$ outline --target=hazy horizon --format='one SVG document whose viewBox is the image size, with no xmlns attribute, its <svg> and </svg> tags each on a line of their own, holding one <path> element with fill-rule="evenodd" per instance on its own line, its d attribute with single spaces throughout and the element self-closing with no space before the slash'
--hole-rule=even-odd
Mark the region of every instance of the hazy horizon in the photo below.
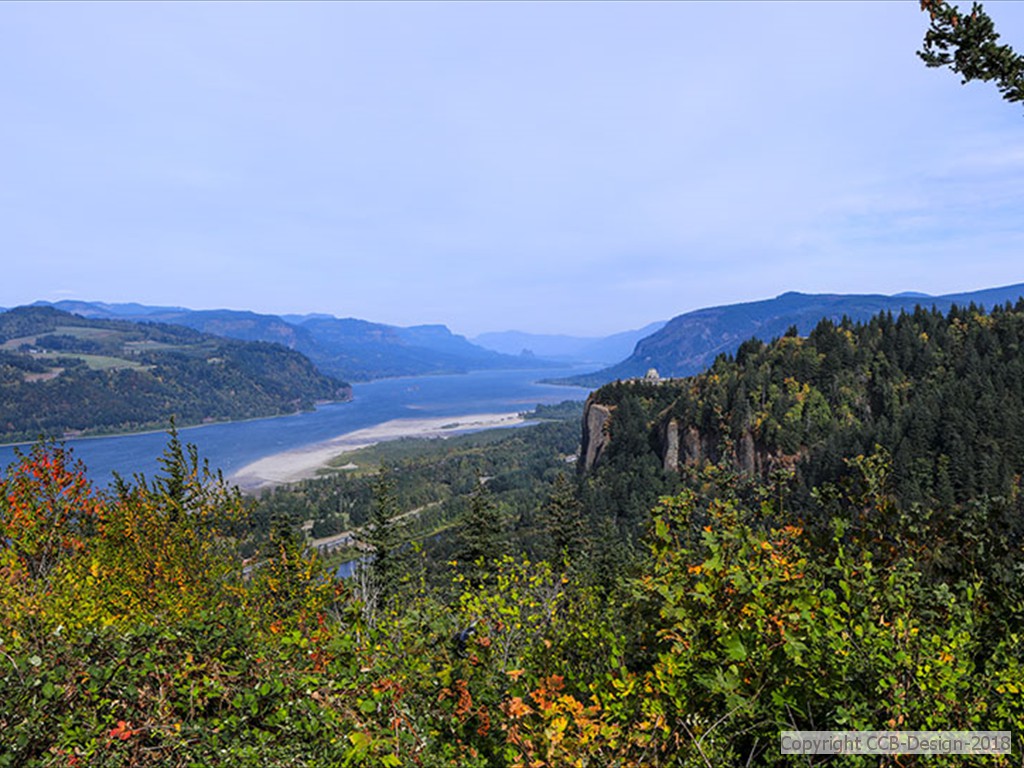
<svg viewBox="0 0 1024 768">
<path fill-rule="evenodd" d="M 747 299 L 742 299 L 723 305 L 710 305 L 692 308 L 668 317 L 655 319 L 636 327 L 622 328 L 601 334 L 587 333 L 566 333 L 556 330 L 525 331 L 520 328 L 487 329 L 471 334 L 461 332 L 457 329 L 451 329 L 454 333 L 465 336 L 472 341 L 479 337 L 490 335 L 515 334 L 601 340 L 611 336 L 627 334 L 643 330 L 649 327 L 664 324 L 678 315 L 701 309 L 713 309 L 718 306 L 753 303 L 779 298 L 782 294 Z M 1002 286 L 987 286 L 965 290 L 956 290 L 940 294 L 930 294 L 911 290 L 897 292 L 890 294 L 856 294 L 839 291 L 822 292 L 818 295 L 828 294 L 839 295 L 882 295 L 892 297 L 901 297 L 939 298 L 944 295 L 975 292 L 1018 285 L 1024 286 L 1024 283 L 1013 283 Z M 194 311 L 256 311 L 246 307 L 190 307 L 182 305 L 143 305 L 145 306 Z M 109 302 L 101 300 L 85 298 L 67 299 L 67 301 L 75 301 L 112 306 L 127 305 L 140 302 Z M 275 315 L 285 319 L 326 313 L 296 312 L 258 313 L 257 314 Z M 0 310 L 49 301 L 55 304 L 62 300 L 36 299 L 19 304 L 0 308 Z M 427 320 L 410 323 L 401 327 L 425 326 L 443 324 Z M 334 315 L 341 319 L 354 319 L 372 322 L 382 322 L 371 318 Z"/>
<path fill-rule="evenodd" d="M 1024 152 L 1022 110 L 985 83 L 965 86 L 949 71 L 927 69 L 915 55 L 929 21 L 916 2 L 758 4 L 676 3 L 2 4 L 0 18 L 9 37 L 3 51 L 2 245 L 6 256 L 0 306 L 65 299 L 247 310 L 271 314 L 324 313 L 404 326 L 439 322 L 466 336 L 511 330 L 595 337 L 634 329 L 702 307 L 767 299 L 791 290 L 809 293 L 963 292 L 1023 282 L 1021 267 Z M 1024 51 L 1024 4 L 985 3 L 1004 41 Z"/>
</svg>

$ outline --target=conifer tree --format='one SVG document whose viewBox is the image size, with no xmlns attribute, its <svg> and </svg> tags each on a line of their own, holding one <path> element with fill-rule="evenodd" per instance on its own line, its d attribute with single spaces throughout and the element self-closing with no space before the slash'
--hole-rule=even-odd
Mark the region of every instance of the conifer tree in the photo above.
<svg viewBox="0 0 1024 768">
<path fill-rule="evenodd" d="M 981 3 L 973 2 L 970 14 L 961 13 L 957 7 L 943 0 L 921 0 L 921 8 L 930 15 L 930 26 L 925 36 L 922 50 L 917 55 L 930 67 L 948 67 L 954 72 L 961 75 L 963 84 L 973 80 L 994 81 L 1005 100 L 1012 102 L 1024 102 L 1024 57 L 1016 53 L 1011 46 L 997 44 L 999 37 L 992 20 L 984 11 Z"/>
<path fill-rule="evenodd" d="M 548 534 L 557 556 L 566 556 L 573 559 L 584 549 L 584 531 L 583 508 L 579 500 L 574 486 L 562 472 L 556 476 L 553 487 L 543 510 Z"/>
<path fill-rule="evenodd" d="M 486 571 L 488 564 L 503 555 L 505 549 L 503 517 L 484 481 L 478 481 L 478 486 L 470 496 L 468 509 L 458 531 L 457 560 L 464 572 L 470 573 L 474 578 L 480 579 Z M 479 570 L 481 562 L 484 572 Z"/>
<path fill-rule="evenodd" d="M 375 482 L 373 492 L 374 497 L 370 518 L 358 538 L 372 551 L 368 571 L 378 598 L 383 604 L 394 595 L 403 575 L 406 543 L 399 517 L 400 511 L 394 488 L 394 482 L 387 468 L 382 465 Z"/>
</svg>

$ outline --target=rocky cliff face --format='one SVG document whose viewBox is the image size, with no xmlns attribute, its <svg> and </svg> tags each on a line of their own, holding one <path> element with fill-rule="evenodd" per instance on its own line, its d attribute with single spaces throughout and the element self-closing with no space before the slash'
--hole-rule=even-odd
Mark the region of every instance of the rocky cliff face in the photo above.
<svg viewBox="0 0 1024 768">
<path fill-rule="evenodd" d="M 583 471 L 588 472 L 596 465 L 609 441 L 608 425 L 615 407 L 595 403 L 592 395 L 586 402 L 583 419 L 581 456 Z"/>
<path fill-rule="evenodd" d="M 720 435 L 702 434 L 694 425 L 683 425 L 673 417 L 662 424 L 659 433 L 661 437 L 660 458 L 664 469 L 677 471 L 686 466 L 698 465 L 706 461 L 714 463 L 721 462 L 723 447 Z M 746 429 L 729 446 L 725 457 L 738 472 L 764 476 L 777 469 L 793 469 L 804 454 L 787 455 L 777 451 L 770 451 L 758 442 L 751 430 Z"/>
<path fill-rule="evenodd" d="M 665 471 L 678 471 L 684 467 L 697 465 L 707 462 L 718 463 L 723 457 L 723 449 L 727 451 L 727 459 L 739 472 L 764 476 L 776 469 L 793 469 L 803 454 L 788 455 L 769 450 L 760 444 L 750 429 L 745 430 L 729 444 L 723 444 L 722 435 L 702 433 L 695 425 L 682 423 L 676 417 L 664 417 L 660 424 L 656 424 L 659 458 Z M 609 425 L 616 406 L 597 403 L 591 395 L 585 406 L 582 429 L 581 467 L 584 472 L 589 472 L 599 463 L 611 440 Z"/>
</svg>

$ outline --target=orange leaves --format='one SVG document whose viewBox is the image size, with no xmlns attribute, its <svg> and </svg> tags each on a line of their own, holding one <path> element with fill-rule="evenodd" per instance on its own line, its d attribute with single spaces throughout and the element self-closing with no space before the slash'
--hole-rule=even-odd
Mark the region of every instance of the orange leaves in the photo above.
<svg viewBox="0 0 1024 768">
<path fill-rule="evenodd" d="M 512 699 L 504 704 L 502 708 L 506 715 L 512 719 L 518 719 L 534 713 L 534 710 L 529 706 L 519 697 L 512 697 Z"/>
<path fill-rule="evenodd" d="M 84 534 L 95 521 L 104 502 L 85 477 L 83 465 L 73 461 L 63 448 L 50 444 L 36 444 L 28 455 L 8 467 L 0 482 L 0 547 L 8 550 L 16 562 L 32 578 L 45 577 L 68 554 L 79 551 L 84 547 Z"/>
<path fill-rule="evenodd" d="M 596 697 L 592 697 L 592 702 L 589 706 L 572 694 L 563 692 L 565 687 L 564 677 L 557 675 L 550 675 L 539 682 L 537 688 L 527 695 L 534 707 L 517 695 L 509 699 L 500 707 L 508 722 L 502 726 L 506 732 L 508 742 L 519 750 L 520 758 L 513 764 L 522 768 L 529 766 L 584 765 L 594 760 L 599 764 L 636 765 L 627 758 L 633 745 L 629 736 L 624 737 L 621 727 L 601 706 Z"/>
<path fill-rule="evenodd" d="M 449 687 L 442 688 L 438 695 L 437 700 L 441 702 L 447 699 L 458 699 L 459 703 L 456 708 L 457 712 L 465 713 L 471 705 L 471 697 L 467 689 L 467 682 L 463 679 L 458 679 Z M 464 703 L 464 697 L 469 697 L 468 705 Z M 373 667 L 367 667 L 365 671 L 370 672 Z"/>
<path fill-rule="evenodd" d="M 133 729 L 131 722 L 122 720 L 119 720 L 115 728 L 111 729 L 107 735 L 112 739 L 126 741 L 136 735 L 139 731 Z"/>
<path fill-rule="evenodd" d="M 473 702 L 472 697 L 468 689 L 468 685 L 466 680 L 460 679 L 455 681 L 452 687 L 454 690 L 445 689 L 449 695 L 456 699 L 455 713 L 460 719 L 464 719 L 472 712 L 473 706 Z"/>
<path fill-rule="evenodd" d="M 552 701 L 555 695 L 564 689 L 564 676 L 553 674 L 541 680 L 536 690 L 532 692 L 531 697 L 542 711 L 550 710 L 553 705 Z"/>
</svg>

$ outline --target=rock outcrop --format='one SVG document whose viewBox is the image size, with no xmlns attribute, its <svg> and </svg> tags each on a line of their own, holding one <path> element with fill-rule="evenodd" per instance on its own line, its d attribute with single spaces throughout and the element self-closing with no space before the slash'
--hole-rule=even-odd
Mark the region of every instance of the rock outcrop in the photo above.
<svg viewBox="0 0 1024 768">
<path fill-rule="evenodd" d="M 679 425 L 677 420 L 673 418 L 666 422 L 661 433 L 662 441 L 662 464 L 665 471 L 674 470 L 679 466 Z"/>
<path fill-rule="evenodd" d="M 596 465 L 609 441 L 608 427 L 614 407 L 595 403 L 592 398 L 588 398 L 584 412 L 581 452 L 582 462 L 582 471 L 589 472 Z"/>
<path fill-rule="evenodd" d="M 714 463 L 720 461 L 722 449 L 720 436 L 703 434 L 693 425 L 682 426 L 676 417 L 663 422 L 660 431 L 660 458 L 665 471 L 677 471 L 684 467 L 698 465 L 706 461 Z M 792 470 L 803 456 L 803 452 L 792 455 L 769 451 L 759 444 L 751 430 L 745 429 L 726 454 L 728 459 L 737 472 L 762 476 L 778 468 Z"/>
<path fill-rule="evenodd" d="M 661 423 L 655 425 L 658 442 L 658 455 L 664 471 L 678 471 L 685 467 L 699 465 L 705 462 L 718 463 L 723 457 L 724 448 L 728 462 L 739 472 L 763 477 L 777 468 L 793 469 L 804 454 L 800 452 L 792 456 L 769 450 L 759 443 L 753 432 L 748 428 L 724 447 L 722 436 L 718 434 L 704 434 L 695 425 L 681 423 L 677 417 L 663 416 Z M 581 471 L 589 472 L 599 463 L 612 439 L 609 430 L 609 424 L 616 406 L 598 403 L 590 398 L 585 407 L 582 428 Z"/>
</svg>

